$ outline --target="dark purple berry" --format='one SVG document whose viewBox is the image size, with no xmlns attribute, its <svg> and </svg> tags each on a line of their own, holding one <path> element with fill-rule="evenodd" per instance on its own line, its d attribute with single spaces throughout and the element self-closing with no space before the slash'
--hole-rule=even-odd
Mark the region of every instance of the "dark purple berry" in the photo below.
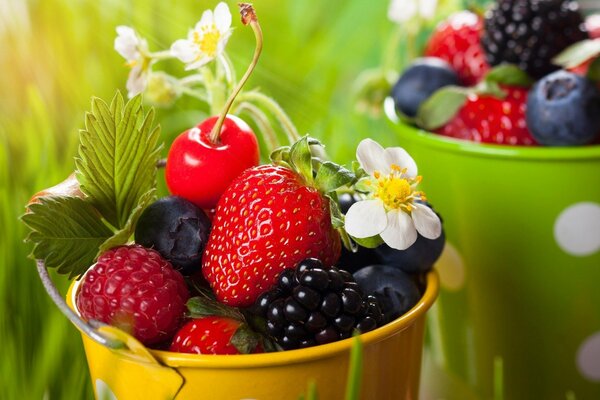
<svg viewBox="0 0 600 400">
<path fill-rule="evenodd" d="M 318 292 L 308 287 L 300 286 L 296 286 L 293 290 L 293 297 L 303 306 L 309 310 L 315 310 L 319 305 L 321 301 L 321 297 Z"/>
<path fill-rule="evenodd" d="M 329 277 L 327 271 L 323 269 L 319 268 L 315 268 L 315 269 L 304 271 L 300 277 L 300 284 L 306 286 L 316 289 L 318 291 L 322 291 L 326 289 L 329 284 Z"/>
<path fill-rule="evenodd" d="M 319 344 L 324 344 L 332 342 L 338 340 L 338 333 L 335 328 L 331 327 L 327 327 L 319 332 L 315 335 L 315 341 Z"/>
<path fill-rule="evenodd" d="M 342 307 L 342 302 L 340 298 L 337 294 L 333 293 L 328 293 L 324 298 L 321 304 L 320 310 L 326 317 L 331 318 L 335 317 L 340 311 Z"/>
<path fill-rule="evenodd" d="M 189 276 L 200 270 L 201 266 L 202 255 L 210 233 L 211 223 L 204 211 L 184 198 L 176 196 L 168 196 L 158 200 L 145 209 L 138 220 L 135 231 L 135 242 L 147 248 L 151 248 L 157 251 L 177 269 L 184 275 Z"/>
<path fill-rule="evenodd" d="M 327 320 L 323 314 L 319 312 L 312 312 L 309 316 L 305 324 L 306 328 L 311 332 L 315 333 L 321 330 L 327 326 Z"/>
<path fill-rule="evenodd" d="M 290 293 L 295 284 L 294 280 L 295 278 L 295 271 L 291 269 L 286 269 L 279 274 L 278 283 L 278 288 L 282 291 L 286 293 Z"/>
<path fill-rule="evenodd" d="M 334 323 L 338 330 L 344 332 L 346 331 L 350 331 L 354 326 L 355 322 L 355 318 L 349 315 L 345 314 L 340 315 L 334 319 Z"/>
<path fill-rule="evenodd" d="M 308 314 L 306 310 L 295 300 L 293 298 L 289 298 L 285 300 L 283 311 L 286 319 L 291 322 L 298 322 L 303 321 L 307 318 Z"/>
<path fill-rule="evenodd" d="M 356 329 L 363 333 L 370 331 L 376 328 L 377 326 L 377 320 L 370 316 L 366 316 L 356 325 Z"/>
<path fill-rule="evenodd" d="M 362 301 L 361 295 L 353 289 L 349 288 L 345 288 L 342 292 L 341 296 L 344 312 L 354 314 L 358 313 L 361 307 Z"/>
</svg>

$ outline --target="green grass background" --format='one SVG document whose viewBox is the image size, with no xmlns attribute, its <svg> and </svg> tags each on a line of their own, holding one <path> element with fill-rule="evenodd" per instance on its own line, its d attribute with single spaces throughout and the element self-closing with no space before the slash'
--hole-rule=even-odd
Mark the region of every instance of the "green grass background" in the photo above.
<svg viewBox="0 0 600 400">
<path fill-rule="evenodd" d="M 41 286 L 33 260 L 28 258 L 30 247 L 23 242 L 27 230 L 18 219 L 31 194 L 62 181 L 73 169 L 79 130 L 92 95 L 110 99 L 117 88 L 123 90 L 128 72 L 123 59 L 112 49 L 116 25 L 133 25 L 149 42 L 151 50 L 166 49 L 176 39 L 184 37 L 206 8 L 213 8 L 217 1 L 191 0 L 166 1 L 158 0 L 101 0 L 95 1 L 61 0 L 0 0 L 0 265 L 0 399 L 92 399 L 92 392 L 81 342 L 77 331 L 54 307 Z M 257 0 L 255 4 L 265 35 L 263 57 L 247 87 L 257 87 L 278 100 L 295 122 L 301 133 L 309 133 L 326 143 L 330 157 L 342 162 L 349 161 L 360 138 L 371 137 L 386 145 L 397 144 L 385 121 L 361 116 L 353 112 L 351 88 L 360 71 L 380 65 L 385 42 L 394 26 L 386 17 L 388 0 L 303 0 L 299 1 Z M 181 99 L 170 110 L 159 110 L 158 117 L 166 147 L 181 131 L 205 118 L 204 108 L 195 100 Z M 234 18 L 235 31 L 227 46 L 239 75 L 245 69 L 253 50 L 253 33 Z M 179 62 L 170 62 L 164 65 L 170 72 L 181 73 L 183 68 Z M 55 281 L 64 294 L 68 282 L 55 275 Z M 236 9 L 234 1 L 229 1 L 232 11 Z"/>
</svg>

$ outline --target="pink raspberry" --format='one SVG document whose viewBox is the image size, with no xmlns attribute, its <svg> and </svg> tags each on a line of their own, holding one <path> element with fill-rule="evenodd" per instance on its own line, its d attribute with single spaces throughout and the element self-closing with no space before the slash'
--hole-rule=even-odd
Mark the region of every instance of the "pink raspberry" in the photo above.
<svg viewBox="0 0 600 400">
<path fill-rule="evenodd" d="M 162 258 L 158 252 L 136 245 L 116 247 L 107 251 L 100 256 L 97 262 L 86 274 L 79 288 L 76 301 L 78 310 L 85 319 L 94 319 L 123 329 L 131 333 L 146 346 L 170 339 L 177 329 L 184 316 L 189 293 L 182 275 L 173 268 L 170 263 Z"/>
</svg>

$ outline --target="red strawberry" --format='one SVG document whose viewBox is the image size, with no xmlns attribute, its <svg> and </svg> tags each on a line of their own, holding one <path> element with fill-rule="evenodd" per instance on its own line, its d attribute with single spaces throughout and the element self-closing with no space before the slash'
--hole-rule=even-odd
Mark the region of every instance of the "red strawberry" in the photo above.
<svg viewBox="0 0 600 400">
<path fill-rule="evenodd" d="M 511 145 L 535 145 L 536 143 L 529 131 L 526 124 L 525 113 L 528 90 L 520 87 L 504 87 L 506 97 L 501 99 L 487 95 L 478 95 L 473 93 L 469 95 L 466 102 L 456 115 L 447 124 L 435 131 L 441 135 L 478 142 Z"/>
<path fill-rule="evenodd" d="M 305 185 L 303 178 L 288 168 L 270 165 L 262 165 L 247 170 L 234 181 L 220 199 L 213 222 L 212 231 L 203 258 L 202 272 L 211 286 L 218 300 L 231 306 L 243 307 L 252 305 L 257 297 L 274 286 L 279 275 L 285 268 L 292 268 L 302 260 L 311 257 L 319 258 L 326 265 L 333 265 L 339 257 L 341 246 L 339 234 L 334 230 L 331 223 L 329 203 L 315 188 Z"/>
<path fill-rule="evenodd" d="M 174 270 L 170 263 L 163 259 L 158 252 L 136 245 L 117 247 L 107 251 L 100 256 L 96 264 L 85 274 L 77 295 L 77 308 L 85 319 L 93 319 L 131 331 L 136 338 L 146 345 L 154 344 L 169 338 L 177 329 L 185 311 L 185 304 L 189 296 L 187 287 L 181 274 Z"/>
<path fill-rule="evenodd" d="M 220 354 L 225 355 L 255 353 L 264 352 L 259 342 L 258 336 L 248 329 L 246 325 L 235 319 L 219 316 L 207 316 L 200 318 L 194 319 L 186 323 L 176 334 L 170 346 L 170 351 L 174 352 L 198 354 Z"/>
<path fill-rule="evenodd" d="M 455 70 L 464 84 L 468 86 L 474 85 L 480 81 L 490 68 L 486 60 L 480 41 L 483 28 L 483 22 L 481 17 L 469 11 L 462 11 L 452 15 L 446 20 L 439 24 L 429 39 L 425 51 L 425 56 L 438 57 L 448 62 Z"/>
</svg>

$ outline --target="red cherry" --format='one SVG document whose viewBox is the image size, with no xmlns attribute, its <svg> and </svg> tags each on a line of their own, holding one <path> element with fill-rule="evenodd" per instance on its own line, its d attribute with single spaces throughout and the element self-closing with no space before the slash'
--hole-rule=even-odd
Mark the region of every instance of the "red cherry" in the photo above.
<svg viewBox="0 0 600 400">
<path fill-rule="evenodd" d="M 259 159 L 259 150 L 256 136 L 245 122 L 237 117 L 227 114 L 220 133 L 218 143 L 213 143 L 209 137 L 218 117 L 212 117 L 179 135 L 172 144 L 168 155 L 166 169 L 166 182 L 171 193 L 185 198 L 200 207 L 206 209 L 214 208 L 222 194 L 233 180 L 248 168 L 258 165 Z"/>
</svg>

